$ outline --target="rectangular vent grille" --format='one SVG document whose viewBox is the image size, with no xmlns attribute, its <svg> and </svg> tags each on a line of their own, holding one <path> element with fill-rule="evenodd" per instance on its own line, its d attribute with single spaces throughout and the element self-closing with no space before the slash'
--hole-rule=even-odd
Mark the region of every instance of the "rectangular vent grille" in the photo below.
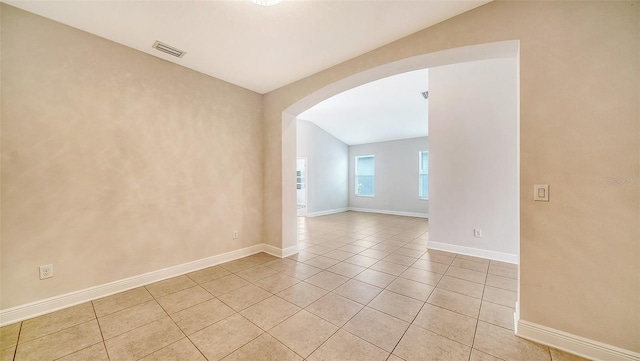
<svg viewBox="0 0 640 361">
<path fill-rule="evenodd" d="M 152 47 L 158 50 L 168 54 L 176 57 L 181 58 L 186 54 L 186 52 L 178 49 L 166 44 L 156 40 Z"/>
<path fill-rule="evenodd" d="M 429 93 L 430 92 L 426 91 L 421 93 L 424 98 L 424 99 L 428 99 L 429 95 Z"/>
</svg>

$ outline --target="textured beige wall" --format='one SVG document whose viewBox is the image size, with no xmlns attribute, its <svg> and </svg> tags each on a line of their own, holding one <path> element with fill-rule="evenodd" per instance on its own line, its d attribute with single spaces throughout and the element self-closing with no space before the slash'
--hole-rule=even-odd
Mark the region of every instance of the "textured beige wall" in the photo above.
<svg viewBox="0 0 640 361">
<path fill-rule="evenodd" d="M 304 97 L 336 81 L 376 66 L 413 56 L 456 47 L 505 40 L 521 40 L 521 319 L 637 352 L 640 348 L 640 100 L 640 2 L 519 2 L 493 2 L 302 80 L 267 94 L 264 98 L 265 144 L 265 235 L 269 243 L 279 245 L 282 238 L 282 133 L 289 133 L 289 124 L 282 124 L 281 112 Z M 533 184 L 549 183 L 551 203 L 532 202 Z"/>
<path fill-rule="evenodd" d="M 1 261 L 2 309 L 172 266 L 260 243 L 262 234 L 262 149 L 261 95 L 6 5 L 2 5 L 1 202 Z M 38 265 L 53 263 L 55 278 L 38 281 Z M 241 240 L 231 241 L 232 228 L 240 230 Z"/>
</svg>

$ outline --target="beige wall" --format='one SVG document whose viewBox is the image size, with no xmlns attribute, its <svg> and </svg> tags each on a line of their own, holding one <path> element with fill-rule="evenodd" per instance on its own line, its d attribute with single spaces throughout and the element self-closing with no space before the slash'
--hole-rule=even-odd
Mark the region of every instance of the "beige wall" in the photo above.
<svg viewBox="0 0 640 361">
<path fill-rule="evenodd" d="M 261 95 L 6 5 L 2 5 L 2 77 L 1 144 L 2 150 L 1 223 L 1 305 L 2 309 L 172 266 L 260 243 L 262 234 L 262 146 Z M 53 263 L 55 278 L 38 281 L 38 265 Z M 240 240 L 231 241 L 232 229 L 240 230 Z"/>
<path fill-rule="evenodd" d="M 334 82 L 379 65 L 413 56 L 456 47 L 505 40 L 520 40 L 521 102 L 521 319 L 633 351 L 640 352 L 640 133 L 640 2 L 492 2 L 491 3 L 265 95 L 264 99 L 265 171 L 265 238 L 270 244 L 279 245 L 282 241 L 282 224 L 290 221 L 282 216 L 282 180 L 283 154 L 289 162 L 291 149 L 290 140 L 291 118 L 283 124 L 281 112 L 304 97 Z M 550 183 L 550 203 L 532 202 L 533 184 Z M 630 180 L 626 182 L 614 181 L 623 178 Z"/>
</svg>

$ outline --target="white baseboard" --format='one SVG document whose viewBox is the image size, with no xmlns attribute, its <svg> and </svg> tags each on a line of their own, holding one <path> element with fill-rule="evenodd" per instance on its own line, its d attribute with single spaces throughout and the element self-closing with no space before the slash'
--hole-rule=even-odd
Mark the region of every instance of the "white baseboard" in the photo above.
<svg viewBox="0 0 640 361">
<path fill-rule="evenodd" d="M 323 211 L 315 212 L 309 212 L 305 215 L 308 217 L 314 217 L 327 215 L 339 213 L 344 212 L 348 210 L 348 208 L 338 208 L 336 209 L 332 209 Z"/>
<path fill-rule="evenodd" d="M 595 361 L 640 361 L 640 353 L 635 352 L 599 342 L 530 322 L 522 320 L 518 320 L 516 328 L 516 335 L 523 338 L 555 348 Z"/>
<path fill-rule="evenodd" d="M 218 255 L 213 256 L 171 267 L 92 287 L 14 307 L 8 309 L 0 310 L 0 326 L 11 324 L 86 302 L 163 280 L 227 262 L 261 252 L 265 252 L 281 258 L 297 253 L 297 246 L 281 249 L 265 244 L 256 245 Z"/>
<path fill-rule="evenodd" d="M 511 254 L 493 251 L 474 248 L 456 245 L 445 243 L 440 242 L 428 241 L 427 247 L 432 249 L 456 253 L 466 255 L 484 258 L 515 264 L 519 264 L 519 259 L 518 255 Z"/>
<path fill-rule="evenodd" d="M 348 210 L 351 211 L 371 213 L 376 213 L 393 215 L 404 216 L 423 218 L 429 218 L 428 213 L 407 212 L 401 211 L 385 210 L 375 209 L 359 208 L 353 207 L 349 207 Z"/>
</svg>

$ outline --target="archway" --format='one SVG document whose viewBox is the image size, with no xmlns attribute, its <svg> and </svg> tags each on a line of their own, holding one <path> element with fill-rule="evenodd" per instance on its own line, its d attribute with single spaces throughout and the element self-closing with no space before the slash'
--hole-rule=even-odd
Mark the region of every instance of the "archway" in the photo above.
<svg viewBox="0 0 640 361">
<path fill-rule="evenodd" d="M 457 48 L 416 56 L 393 62 L 367 70 L 340 80 L 312 93 L 290 106 L 282 112 L 282 239 L 282 255 L 286 256 L 297 253 L 296 224 L 296 204 L 295 181 L 296 159 L 296 117 L 303 112 L 318 103 L 344 91 L 382 78 L 420 69 L 466 62 L 502 58 L 517 58 L 519 53 L 519 41 L 513 40 Z"/>
</svg>

